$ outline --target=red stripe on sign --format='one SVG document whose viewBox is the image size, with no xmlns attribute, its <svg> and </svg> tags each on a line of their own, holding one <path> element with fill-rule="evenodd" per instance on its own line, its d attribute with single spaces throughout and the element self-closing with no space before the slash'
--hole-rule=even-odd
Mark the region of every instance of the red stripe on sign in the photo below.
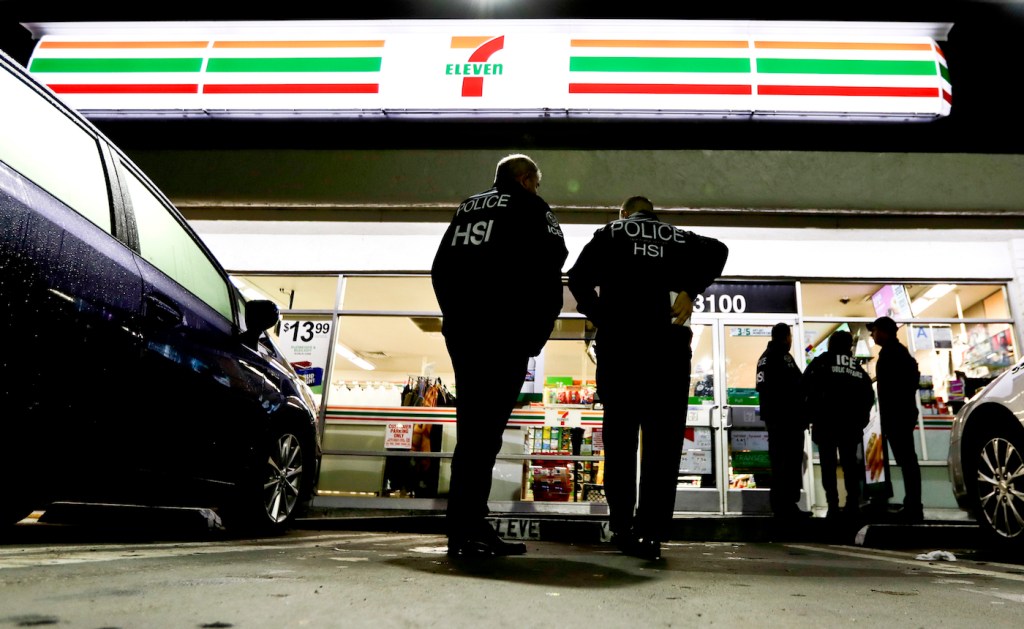
<svg viewBox="0 0 1024 629">
<path fill-rule="evenodd" d="M 757 94 L 764 95 L 810 96 L 850 96 L 873 97 L 937 97 L 939 93 L 937 88 L 913 88 L 879 87 L 836 86 L 772 85 L 759 85 Z"/>
<path fill-rule="evenodd" d="M 208 84 L 203 87 L 203 93 L 218 94 L 329 94 L 354 93 L 378 93 L 379 84 Z"/>
<path fill-rule="evenodd" d="M 569 83 L 569 93 L 590 94 L 663 94 L 686 95 L 748 95 L 752 93 L 751 85 L 687 84 L 612 84 L 590 83 Z"/>
<path fill-rule="evenodd" d="M 944 90 L 942 92 L 942 96 L 945 101 L 950 104 L 952 103 L 952 97 L 950 93 Z"/>
<path fill-rule="evenodd" d="M 198 84 L 47 84 L 50 89 L 59 94 L 187 94 L 198 93 Z"/>
</svg>

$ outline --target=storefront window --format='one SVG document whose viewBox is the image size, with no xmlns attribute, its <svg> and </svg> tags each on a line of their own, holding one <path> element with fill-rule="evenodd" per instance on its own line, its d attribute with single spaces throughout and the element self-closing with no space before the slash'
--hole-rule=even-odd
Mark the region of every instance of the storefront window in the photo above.
<svg viewBox="0 0 1024 629">
<path fill-rule="evenodd" d="M 268 299 L 274 301 L 281 310 L 331 310 L 335 308 L 338 285 L 337 275 L 321 276 L 283 275 L 233 275 L 232 280 L 247 300 L 260 299 Z"/>
<path fill-rule="evenodd" d="M 827 347 L 827 337 L 838 328 L 853 333 L 856 355 L 873 378 L 880 348 L 875 346 L 865 325 L 880 315 L 891 316 L 900 323 L 898 338 L 915 356 L 922 375 L 919 390 L 920 410 L 918 452 L 923 461 L 944 462 L 948 454 L 950 424 L 953 416 L 971 395 L 1017 361 L 1015 338 L 1005 286 L 996 284 L 902 284 L 804 283 L 802 287 L 803 323 L 805 357 L 808 362 Z"/>
<path fill-rule="evenodd" d="M 346 276 L 341 308 L 346 311 L 394 311 L 407 312 L 411 311 L 434 312 L 440 311 L 429 276 Z"/>
<path fill-rule="evenodd" d="M 456 439 L 455 406 L 458 390 L 441 330 L 442 319 L 428 275 L 378 275 L 305 277 L 245 275 L 234 279 L 248 294 L 276 300 L 284 312 L 277 336 L 302 376 L 316 381 L 321 365 L 325 423 L 323 464 L 318 492 L 323 496 L 391 498 L 445 498 Z M 807 362 L 826 349 L 828 337 L 839 328 L 853 333 L 856 355 L 873 377 L 879 351 L 865 326 L 883 313 L 900 323 L 898 338 L 910 349 L 921 367 L 918 451 L 925 474 L 927 501 L 930 481 L 939 499 L 949 498 L 944 466 L 953 414 L 973 392 L 1016 361 L 1015 335 L 1005 287 L 999 284 L 798 282 L 799 312 L 792 314 L 795 353 Z M 549 503 L 553 509 L 589 508 L 603 501 L 603 414 L 596 394 L 595 327 L 575 311 L 575 303 L 567 292 L 562 312 L 541 355 L 531 361 L 493 473 L 491 501 Z M 757 408 L 739 396 L 752 389 L 753 366 L 775 317 L 755 315 L 748 321 L 695 323 L 686 440 L 679 473 L 680 509 L 719 511 L 718 494 L 738 488 L 760 487 L 766 479 L 756 427 L 747 426 L 745 411 Z M 725 422 L 737 433 L 724 436 L 716 432 L 716 404 L 731 408 Z M 637 367 L 638 382 L 659 382 L 659 375 Z M 725 382 L 714 381 L 723 364 Z M 726 387 L 721 401 L 715 386 Z"/>
</svg>

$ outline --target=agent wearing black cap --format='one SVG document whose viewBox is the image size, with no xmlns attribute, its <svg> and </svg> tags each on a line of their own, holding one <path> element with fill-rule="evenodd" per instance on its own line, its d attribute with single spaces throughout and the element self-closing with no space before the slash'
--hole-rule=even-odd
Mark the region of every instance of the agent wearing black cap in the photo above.
<svg viewBox="0 0 1024 629">
<path fill-rule="evenodd" d="M 829 336 L 827 351 L 814 359 L 804 372 L 803 385 L 813 423 L 812 439 L 818 445 L 822 483 L 828 506 L 827 518 L 834 520 L 841 514 L 851 518 L 858 518 L 860 510 L 860 483 L 864 476 L 864 467 L 858 463 L 857 455 L 864 429 L 868 424 L 875 397 L 870 378 L 853 356 L 853 342 L 851 332 L 840 330 Z M 843 467 L 846 502 L 844 509 L 840 512 L 837 480 L 837 462 Z"/>
<path fill-rule="evenodd" d="M 883 315 L 867 326 L 875 343 L 881 347 L 876 368 L 876 378 L 883 443 L 887 443 L 902 472 L 905 496 L 902 509 L 898 512 L 898 517 L 905 522 L 921 522 L 923 518 L 921 475 L 914 440 L 914 432 L 918 422 L 917 391 L 919 387 L 920 374 L 917 362 L 897 337 L 897 324 L 889 317 Z"/>
<path fill-rule="evenodd" d="M 604 408 L 605 484 L 613 540 L 623 553 L 649 559 L 660 559 L 660 543 L 668 539 L 673 515 L 688 403 L 692 332 L 686 323 L 692 310 L 692 302 L 721 274 L 728 255 L 728 247 L 719 241 L 689 232 L 657 219 L 650 199 L 635 195 L 621 205 L 620 218 L 598 229 L 568 273 L 568 287 L 577 301 L 577 309 L 597 326 L 595 345 L 597 356 L 596 385 Z M 642 431 L 639 500 L 636 481 L 637 451 Z M 655 378 L 664 385 L 657 390 L 644 385 Z"/>
<path fill-rule="evenodd" d="M 797 507 L 802 485 L 802 470 L 803 454 L 807 424 L 801 392 L 801 372 L 790 352 L 792 345 L 792 334 L 789 324 L 781 322 L 772 327 L 771 339 L 757 363 L 756 378 L 756 388 L 759 394 L 760 416 L 768 431 L 768 445 L 771 468 L 770 503 L 774 516 L 785 519 L 807 517 L 812 514 Z"/>
<path fill-rule="evenodd" d="M 549 205 L 538 195 L 541 174 L 536 163 L 526 155 L 514 154 L 501 159 L 496 168 L 493 187 L 462 201 L 440 243 L 432 267 L 432 283 L 443 316 L 442 331 L 452 362 L 457 390 L 456 421 L 457 442 L 453 456 L 446 519 L 449 555 L 515 555 L 527 552 L 524 544 L 503 541 L 486 521 L 493 466 L 502 444 L 503 433 L 526 377 L 529 357 L 538 355 L 547 341 L 562 306 L 562 266 L 567 256 L 563 234 Z M 514 287 L 528 289 L 529 295 L 516 295 Z"/>
</svg>

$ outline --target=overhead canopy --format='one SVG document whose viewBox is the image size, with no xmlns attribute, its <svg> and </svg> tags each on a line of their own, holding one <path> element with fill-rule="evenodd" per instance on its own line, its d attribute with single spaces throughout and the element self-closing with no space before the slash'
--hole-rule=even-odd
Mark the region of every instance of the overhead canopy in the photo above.
<svg viewBox="0 0 1024 629">
<path fill-rule="evenodd" d="M 38 40 L 28 70 L 71 105 L 89 115 L 148 116 L 425 116 L 447 118 L 543 116 L 722 118 L 863 119 L 905 121 L 933 119 L 949 115 L 951 104 L 949 73 L 937 41 L 945 40 L 952 25 L 927 23 L 596 20 L 385 20 L 351 21 L 26 23 Z"/>
</svg>

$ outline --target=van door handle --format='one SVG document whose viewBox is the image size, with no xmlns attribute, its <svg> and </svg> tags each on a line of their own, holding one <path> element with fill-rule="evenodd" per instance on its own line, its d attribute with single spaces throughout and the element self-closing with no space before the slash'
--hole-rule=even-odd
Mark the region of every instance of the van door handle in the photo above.
<svg viewBox="0 0 1024 629">
<path fill-rule="evenodd" d="M 152 294 L 148 294 L 144 296 L 145 311 L 145 315 L 147 319 L 168 327 L 173 327 L 179 325 L 183 322 L 183 315 L 175 306 L 166 302 L 158 296 Z"/>
</svg>

